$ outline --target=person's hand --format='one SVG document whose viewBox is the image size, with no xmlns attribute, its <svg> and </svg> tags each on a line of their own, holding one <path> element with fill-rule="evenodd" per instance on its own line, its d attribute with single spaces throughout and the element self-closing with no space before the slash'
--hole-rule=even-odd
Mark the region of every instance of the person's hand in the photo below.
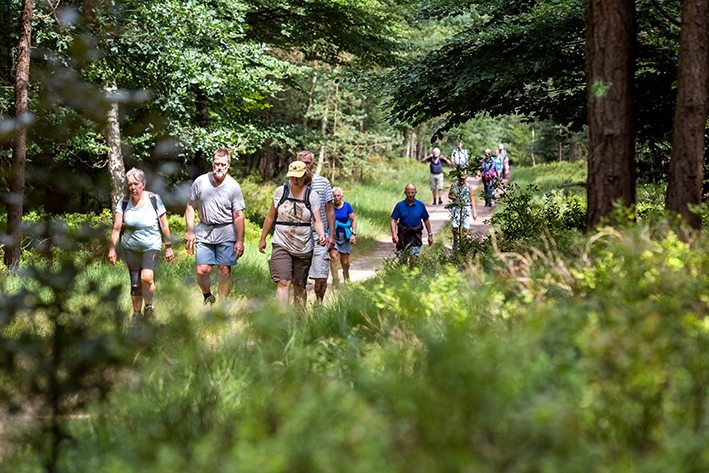
<svg viewBox="0 0 709 473">
<path fill-rule="evenodd" d="M 186 232 L 185 239 L 185 247 L 188 255 L 193 255 L 195 250 L 195 247 L 196 237 L 193 231 L 189 230 Z"/>
<path fill-rule="evenodd" d="M 175 257 L 174 252 L 172 248 L 166 248 L 165 253 L 165 258 L 167 262 L 171 262 Z"/>
<path fill-rule="evenodd" d="M 117 253 L 115 249 L 114 247 L 110 248 L 108 253 L 108 257 L 110 264 L 115 265 L 117 260 Z"/>
<path fill-rule="evenodd" d="M 350 244 L 355 244 L 356 240 L 356 236 L 353 234 L 352 234 L 349 241 L 350 241 Z"/>
<path fill-rule="evenodd" d="M 318 242 L 320 246 L 325 246 L 327 239 L 325 235 L 323 234 L 319 235 L 318 236 Z"/>
<path fill-rule="evenodd" d="M 428 242 L 429 246 L 431 246 L 434 240 L 433 235 L 434 234 L 430 233 L 428 235 Z"/>
<path fill-rule="evenodd" d="M 266 242 L 265 238 L 262 238 L 259 243 L 259 252 L 265 254 Z"/>
<path fill-rule="evenodd" d="M 399 241 L 398 236 L 399 235 L 393 234 L 392 237 L 392 241 L 394 244 L 398 244 Z"/>
<path fill-rule="evenodd" d="M 335 248 L 335 239 L 333 234 L 329 234 L 327 238 L 327 247 L 328 251 L 330 251 Z"/>
<path fill-rule="evenodd" d="M 241 257 L 244 253 L 244 245 L 243 241 L 237 241 L 234 246 L 234 250 L 236 254 L 237 259 Z"/>
</svg>

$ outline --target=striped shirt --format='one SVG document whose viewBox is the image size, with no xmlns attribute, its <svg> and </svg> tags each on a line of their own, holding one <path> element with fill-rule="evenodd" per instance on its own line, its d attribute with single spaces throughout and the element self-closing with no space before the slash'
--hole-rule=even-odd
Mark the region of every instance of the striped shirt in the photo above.
<svg viewBox="0 0 709 473">
<path fill-rule="evenodd" d="M 312 190 L 318 194 L 321 203 L 320 210 L 323 225 L 326 230 L 329 228 L 326 211 L 326 203 L 334 201 L 331 184 L 327 178 L 319 175 L 313 175 L 311 186 Z"/>
</svg>

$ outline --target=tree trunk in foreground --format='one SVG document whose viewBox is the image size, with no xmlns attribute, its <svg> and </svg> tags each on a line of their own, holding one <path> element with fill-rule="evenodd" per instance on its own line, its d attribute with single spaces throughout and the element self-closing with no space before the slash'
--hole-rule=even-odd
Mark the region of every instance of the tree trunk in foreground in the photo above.
<svg viewBox="0 0 709 473">
<path fill-rule="evenodd" d="M 108 163 L 111 185 L 111 211 L 113 212 L 118 204 L 120 198 L 126 194 L 125 167 L 122 156 L 121 147 L 121 139 L 119 121 L 119 106 L 117 102 L 110 100 L 110 93 L 116 90 L 115 86 L 105 87 L 106 94 L 110 102 L 110 107 L 108 111 L 106 126 L 104 132 L 105 137 L 108 148 Z"/>
<path fill-rule="evenodd" d="M 622 201 L 623 205 L 630 207 L 635 204 L 635 134 L 632 103 L 634 64 L 633 49 L 635 38 L 635 10 L 633 0 L 586 0 L 586 77 L 588 100 L 589 145 L 587 195 L 588 199 L 587 228 L 594 228 L 604 217 L 610 215 L 616 202 Z"/>
<path fill-rule="evenodd" d="M 703 169 L 706 124 L 709 105 L 709 0 L 683 0 L 678 71 L 678 84 L 673 123 L 672 146 L 666 200 L 666 208 L 679 213 L 695 229 L 701 228 L 701 217 L 689 209 L 688 204 L 699 205 L 702 199 Z"/>
<path fill-rule="evenodd" d="M 20 30 L 19 34 L 15 88 L 15 101 L 16 133 L 14 141 L 12 156 L 12 163 L 8 181 L 9 193 L 6 199 L 7 211 L 7 244 L 4 254 L 4 263 L 9 268 L 14 268 L 19 264 L 21 247 L 21 229 L 24 195 L 27 142 L 28 102 L 33 6 L 33 0 L 23 0 L 19 23 Z"/>
</svg>

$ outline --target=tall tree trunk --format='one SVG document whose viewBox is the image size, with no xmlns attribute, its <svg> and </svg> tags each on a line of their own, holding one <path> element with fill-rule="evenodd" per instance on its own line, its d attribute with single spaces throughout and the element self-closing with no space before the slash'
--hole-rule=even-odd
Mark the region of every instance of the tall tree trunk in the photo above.
<svg viewBox="0 0 709 473">
<path fill-rule="evenodd" d="M 326 95 L 325 106 L 322 119 L 321 126 L 321 132 L 322 138 L 320 151 L 316 170 L 316 174 L 320 175 L 322 171 L 322 167 L 324 162 L 325 154 L 326 136 L 327 132 L 328 112 L 330 96 L 329 86 L 326 90 Z"/>
<path fill-rule="evenodd" d="M 682 0 L 682 19 L 678 68 L 678 84 L 673 123 L 672 147 L 670 160 L 666 201 L 666 209 L 678 212 L 694 228 L 698 229 L 702 226 L 700 216 L 689 210 L 688 204 L 700 205 L 702 196 L 704 147 L 707 116 L 709 105 L 709 0 Z"/>
<path fill-rule="evenodd" d="M 310 91 L 308 98 L 308 104 L 305 112 L 303 118 L 303 128 L 307 130 L 309 119 L 309 114 L 312 108 L 313 102 L 313 97 L 317 80 L 317 73 L 314 73 L 313 76 Z"/>
<path fill-rule="evenodd" d="M 209 96 L 198 86 L 194 86 L 195 100 L 195 104 L 197 113 L 196 120 L 197 125 L 206 130 L 209 122 Z M 190 177 L 194 180 L 199 176 L 209 171 L 210 167 L 207 160 L 208 157 L 203 150 L 197 150 L 193 156 L 193 161 L 192 174 Z"/>
<path fill-rule="evenodd" d="M 27 141 L 27 121 L 31 46 L 32 21 L 33 13 L 33 0 L 23 0 L 19 21 L 19 35 L 15 84 L 15 112 L 17 125 L 12 154 L 12 165 L 8 179 L 9 194 L 7 201 L 7 243 L 4 254 L 4 263 L 9 268 L 14 268 L 19 264 L 21 247 L 21 228 L 24 196 Z"/>
<path fill-rule="evenodd" d="M 119 104 L 110 97 L 116 89 L 115 85 L 105 87 L 106 96 L 110 103 L 110 107 L 108 111 L 106 125 L 104 130 L 104 134 L 108 148 L 108 164 L 111 186 L 111 208 L 112 212 L 116 207 L 121 197 L 126 194 L 125 167 L 122 155 L 121 146 L 121 139 L 119 121 Z"/>
<path fill-rule="evenodd" d="M 635 202 L 635 131 L 633 117 L 633 91 L 635 24 L 635 9 L 633 0 L 586 0 L 586 80 L 588 99 L 589 148 L 587 191 L 588 200 L 587 225 L 591 229 L 612 212 L 615 202 L 622 201 L 625 206 L 633 206 Z"/>
</svg>

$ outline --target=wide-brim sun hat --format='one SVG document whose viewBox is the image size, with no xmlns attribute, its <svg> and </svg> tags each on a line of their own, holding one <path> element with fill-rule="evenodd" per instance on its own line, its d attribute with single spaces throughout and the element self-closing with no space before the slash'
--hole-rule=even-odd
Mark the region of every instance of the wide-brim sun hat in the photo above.
<svg viewBox="0 0 709 473">
<path fill-rule="evenodd" d="M 294 177 L 298 178 L 303 177 L 307 170 L 306 163 L 299 161 L 291 162 L 288 167 L 288 171 L 286 175 L 288 177 Z"/>
</svg>

